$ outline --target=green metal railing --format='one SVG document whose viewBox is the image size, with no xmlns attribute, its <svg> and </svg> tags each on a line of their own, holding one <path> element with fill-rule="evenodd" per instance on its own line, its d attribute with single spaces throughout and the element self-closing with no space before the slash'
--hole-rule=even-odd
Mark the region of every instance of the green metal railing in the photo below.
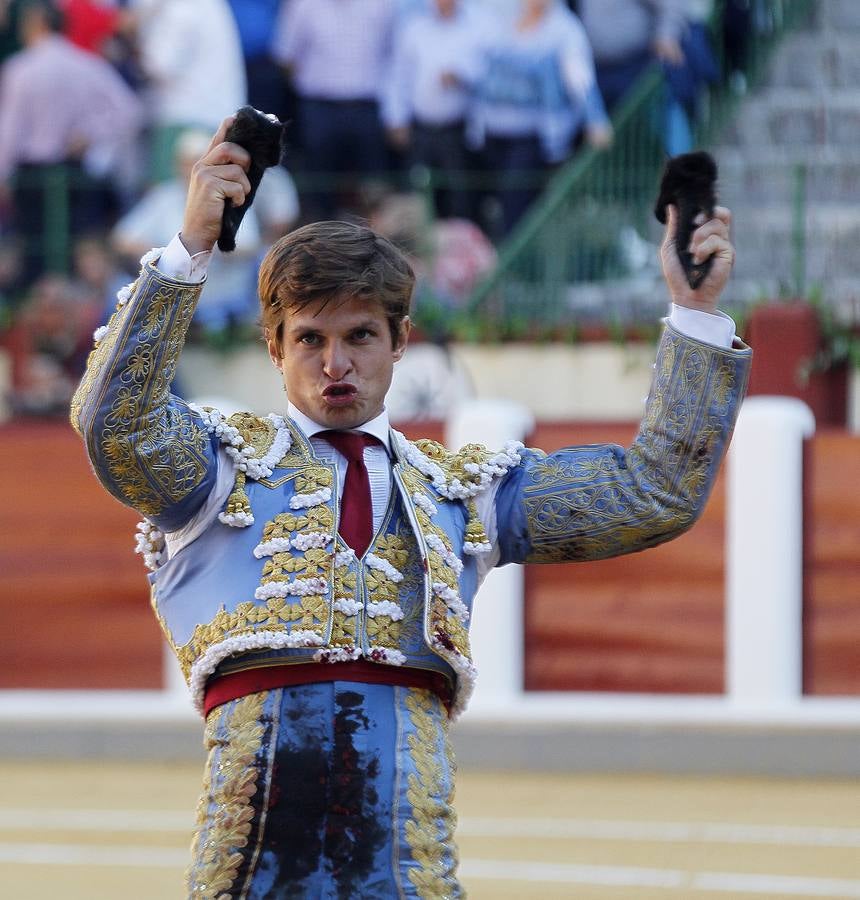
<svg viewBox="0 0 860 900">
<path fill-rule="evenodd" d="M 662 74 L 654 68 L 645 74 L 614 117 L 614 143 L 607 151 L 583 150 L 557 172 L 540 198 L 500 249 L 498 267 L 475 290 L 468 303 L 468 318 L 484 324 L 476 330 L 486 336 L 554 334 L 574 331 L 576 315 L 571 308 L 571 287 L 578 284 L 622 277 L 628 273 L 622 234 L 649 235 L 653 204 L 665 158 L 662 136 L 664 93 Z M 751 35 L 745 66 L 746 86 L 753 87 L 761 78 L 770 55 L 783 34 L 807 20 L 816 0 L 772 0 L 759 11 L 756 32 Z M 733 113 L 741 97 L 726 83 L 719 83 L 704 100 L 702 118 L 696 129 L 696 144 L 703 147 L 715 139 Z M 713 25 L 718 30 L 721 24 L 721 7 L 717 8 Z M 612 322 L 614 313 L 607 309 L 605 322 Z"/>
</svg>

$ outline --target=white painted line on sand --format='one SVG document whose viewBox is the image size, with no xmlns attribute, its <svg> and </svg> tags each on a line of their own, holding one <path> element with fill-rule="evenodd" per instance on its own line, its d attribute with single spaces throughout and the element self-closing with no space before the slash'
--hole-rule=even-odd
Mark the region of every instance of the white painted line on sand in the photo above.
<svg viewBox="0 0 860 900">
<path fill-rule="evenodd" d="M 680 870 L 621 866 L 602 866 L 510 860 L 464 859 L 459 872 L 465 879 L 600 886 L 643 887 L 671 890 L 687 889 L 724 894 L 753 893 L 768 895 L 793 895 L 811 898 L 860 898 L 860 881 L 848 879 L 738 873 L 697 873 Z M 190 856 L 187 850 L 135 846 L 32 843 L 0 843 L 0 864 L 141 868 L 168 868 L 180 871 L 187 866 Z"/>
<path fill-rule="evenodd" d="M 590 866 L 573 864 L 481 859 L 464 859 L 460 866 L 460 874 L 464 879 L 522 882 L 658 888 L 732 894 L 751 893 L 768 896 L 791 895 L 813 898 L 823 897 L 851 899 L 860 897 L 860 880 L 742 873 L 699 873 L 668 869 L 654 869 L 620 866 Z"/>
<path fill-rule="evenodd" d="M 112 867 L 133 867 L 148 868 L 155 867 L 183 869 L 190 861 L 190 851 L 177 849 L 127 846 L 58 844 L 40 843 L 0 843 L 0 864 Z"/>
<path fill-rule="evenodd" d="M 573 839 L 677 843 L 771 844 L 781 846 L 860 848 L 860 828 L 813 826 L 789 826 L 701 822 L 675 822 L 557 818 L 517 818 L 462 817 L 459 822 L 457 833 L 459 837 L 542 839 L 569 840 Z M 191 832 L 194 827 L 194 813 L 170 810 L 29 809 L 0 809 L 0 830 L 168 832 Z"/>
<path fill-rule="evenodd" d="M 184 812 L 165 810 L 145 810 L 51 809 L 0 809 L 0 830 L 88 831 L 115 832 L 186 832 L 190 834 L 194 827 L 194 811 Z"/>
<path fill-rule="evenodd" d="M 505 837 L 553 839 L 582 839 L 674 843 L 700 843 L 765 844 L 828 847 L 860 847 L 860 828 L 809 826 L 785 826 L 727 823 L 638 821 L 555 818 L 483 818 L 463 817 L 458 823 L 458 835 L 470 837 Z"/>
</svg>

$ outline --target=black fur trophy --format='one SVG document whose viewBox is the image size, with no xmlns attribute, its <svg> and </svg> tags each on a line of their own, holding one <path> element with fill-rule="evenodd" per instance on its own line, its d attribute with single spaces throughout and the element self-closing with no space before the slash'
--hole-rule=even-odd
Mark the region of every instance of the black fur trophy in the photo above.
<svg viewBox="0 0 860 900">
<path fill-rule="evenodd" d="M 717 165 L 708 153 L 700 151 L 676 156 L 668 160 L 664 171 L 654 212 L 660 224 L 667 224 L 666 205 L 675 205 L 678 211 L 676 238 L 676 250 L 691 289 L 696 290 L 707 276 L 713 261 L 710 257 L 701 263 L 694 265 L 691 253 L 687 249 L 692 233 L 695 229 L 694 219 L 701 211 L 711 218 L 716 202 Z"/>
<path fill-rule="evenodd" d="M 247 173 L 251 189 L 243 204 L 237 208 L 228 198 L 225 203 L 221 229 L 217 244 L 222 252 L 234 251 L 236 244 L 236 233 L 245 214 L 252 204 L 265 169 L 278 164 L 285 145 L 286 126 L 273 115 L 267 115 L 248 105 L 239 109 L 225 136 L 226 141 L 238 144 L 250 153 L 251 162 Z"/>
</svg>

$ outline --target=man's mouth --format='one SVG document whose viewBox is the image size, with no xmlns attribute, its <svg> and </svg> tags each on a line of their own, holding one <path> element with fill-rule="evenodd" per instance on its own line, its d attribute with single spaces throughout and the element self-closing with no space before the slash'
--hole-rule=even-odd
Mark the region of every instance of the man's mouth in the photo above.
<svg viewBox="0 0 860 900">
<path fill-rule="evenodd" d="M 333 405 L 340 405 L 350 403 L 356 396 L 358 392 L 356 387 L 349 383 L 336 383 L 327 386 L 322 393 L 327 402 Z"/>
</svg>

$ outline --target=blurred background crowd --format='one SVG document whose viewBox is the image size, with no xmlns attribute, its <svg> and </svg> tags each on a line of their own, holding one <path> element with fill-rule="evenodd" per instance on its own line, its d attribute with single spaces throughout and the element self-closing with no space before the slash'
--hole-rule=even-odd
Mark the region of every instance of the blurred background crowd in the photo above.
<svg viewBox="0 0 860 900">
<path fill-rule="evenodd" d="M 226 340 L 252 333 L 256 316 L 255 269 L 270 243 L 297 225 L 322 218 L 357 217 L 389 236 L 414 257 L 422 294 L 448 305 L 460 303 L 496 262 L 498 246 L 510 236 L 555 169 L 580 149 L 604 150 L 613 143 L 613 117 L 644 72 L 660 68 L 666 86 L 659 133 L 669 155 L 690 149 L 703 86 L 719 79 L 743 91 L 742 58 L 755 2 L 736 0 L 725 3 L 719 33 L 709 31 L 710 0 L 53 0 L 0 0 L 0 339 L 12 361 L 12 407 L 17 414 L 63 414 L 90 345 L 91 333 L 112 310 L 116 290 L 133 276 L 143 252 L 166 244 L 179 228 L 190 169 L 221 120 L 246 102 L 291 123 L 291 145 L 280 167 L 270 170 L 240 233 L 237 252 L 215 258 L 191 339 Z"/>
</svg>

